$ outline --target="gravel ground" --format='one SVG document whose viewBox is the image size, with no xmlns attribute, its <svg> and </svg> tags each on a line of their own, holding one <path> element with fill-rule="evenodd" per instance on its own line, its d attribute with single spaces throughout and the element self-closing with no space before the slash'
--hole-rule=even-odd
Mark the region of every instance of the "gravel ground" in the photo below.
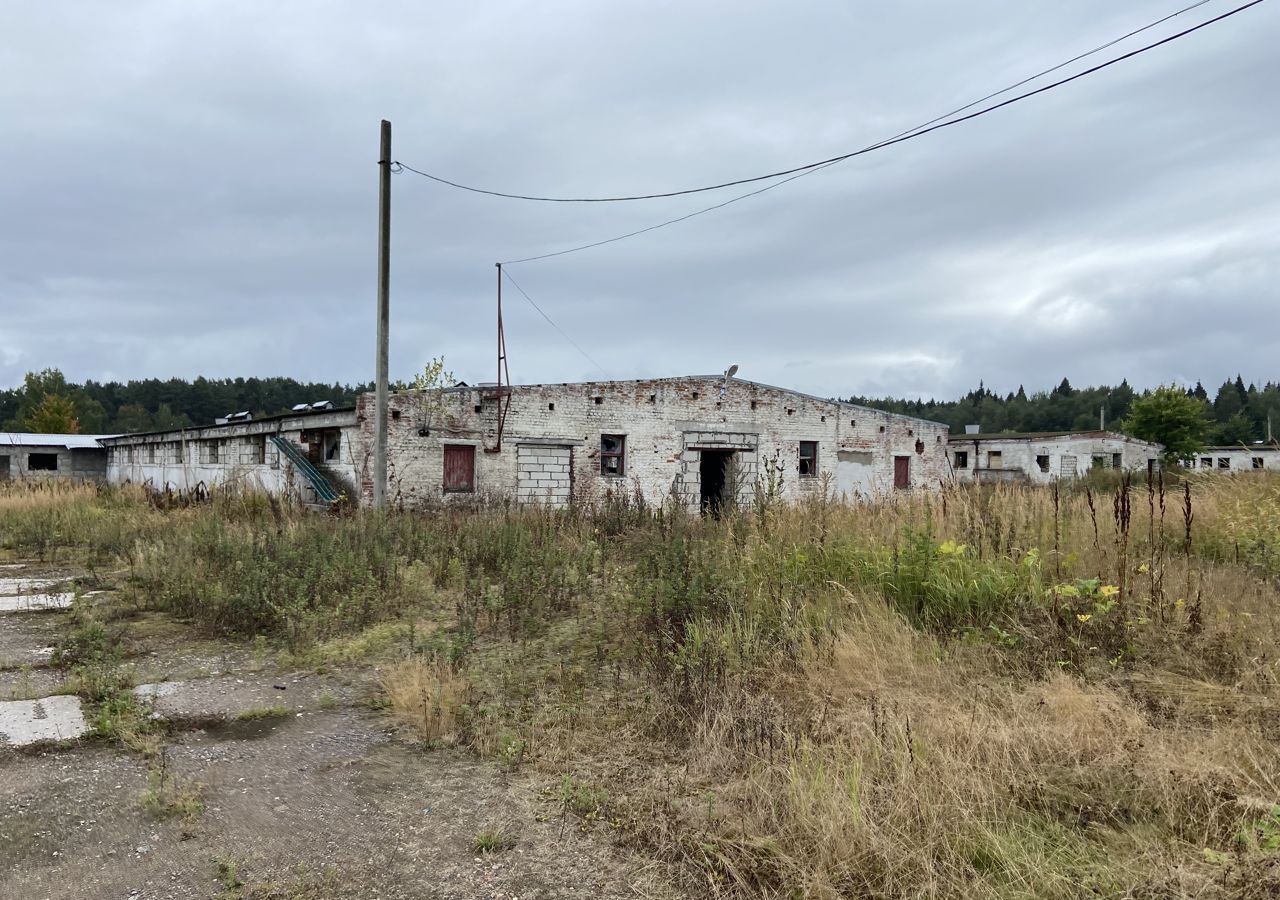
<svg viewBox="0 0 1280 900">
<path fill-rule="evenodd" d="M 0 750 L 0 897 L 30 900 L 185 900 L 189 898 L 327 900 L 331 898 L 558 900 L 637 897 L 638 868 L 599 833 L 583 833 L 556 805 L 540 800 L 542 783 L 531 776 L 505 774 L 489 763 L 457 751 L 424 751 L 400 739 L 385 716 L 365 703 L 377 688 L 373 671 L 360 667 L 329 673 L 275 672 L 250 648 L 203 639 L 173 620 L 149 614 L 124 626 L 127 662 L 142 681 L 155 681 L 155 711 L 175 721 L 161 763 L 98 741 L 34 750 Z M 0 613 L 0 698 L 12 692 L 38 697 L 60 684 L 59 675 L 46 667 L 50 649 L 71 624 L 67 613 Z M 189 818 L 156 818 L 141 802 L 162 764 L 165 773 L 201 799 L 203 810 Z M 476 835 L 496 828 L 507 836 L 506 848 L 478 856 L 472 847 Z M 672 896 L 650 871 L 643 876 L 646 894 Z M 10 568 L 5 575 L 47 574 Z"/>
<path fill-rule="evenodd" d="M 533 900 L 630 897 L 627 864 L 610 847 L 561 820 L 558 810 L 539 801 L 532 781 L 509 779 L 488 764 L 457 752 L 421 752 L 400 744 L 375 713 L 346 708 L 237 722 L 181 734 L 166 756 L 170 771 L 203 785 L 204 812 L 191 822 L 155 820 L 138 801 L 148 783 L 146 764 L 130 754 L 100 745 L 0 758 L 0 840 L 6 848 L 0 879 L 0 896 L 32 898 L 213 898 L 227 895 L 218 862 L 234 868 L 245 893 L 306 890 L 306 898 L 527 898 Z M 471 847 L 474 835 L 491 827 L 506 830 L 512 844 L 504 851 L 477 856 Z"/>
</svg>

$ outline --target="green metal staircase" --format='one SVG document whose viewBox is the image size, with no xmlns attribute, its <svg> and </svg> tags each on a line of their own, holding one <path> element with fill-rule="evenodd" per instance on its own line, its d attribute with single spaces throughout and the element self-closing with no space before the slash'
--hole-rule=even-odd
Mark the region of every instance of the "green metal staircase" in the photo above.
<svg viewBox="0 0 1280 900">
<path fill-rule="evenodd" d="M 315 467 L 307 458 L 298 445 L 280 436 L 272 435 L 269 439 L 279 450 L 309 482 L 319 499 L 328 503 L 334 503 L 338 498 L 338 494 L 332 485 Z"/>
</svg>

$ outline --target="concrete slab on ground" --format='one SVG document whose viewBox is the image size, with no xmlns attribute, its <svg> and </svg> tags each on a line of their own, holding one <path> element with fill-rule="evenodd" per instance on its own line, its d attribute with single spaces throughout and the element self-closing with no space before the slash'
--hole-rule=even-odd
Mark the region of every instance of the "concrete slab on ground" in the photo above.
<svg viewBox="0 0 1280 900">
<path fill-rule="evenodd" d="M 80 698 L 74 696 L 60 695 L 40 699 L 0 702 L 0 746 L 22 747 L 35 744 L 75 739 L 87 733 L 88 727 L 83 716 Z"/>
<path fill-rule="evenodd" d="M 69 609 L 73 605 L 75 597 L 74 593 L 40 593 L 36 594 L 0 596 L 0 613 L 11 612 L 33 612 L 53 610 Z"/>
</svg>

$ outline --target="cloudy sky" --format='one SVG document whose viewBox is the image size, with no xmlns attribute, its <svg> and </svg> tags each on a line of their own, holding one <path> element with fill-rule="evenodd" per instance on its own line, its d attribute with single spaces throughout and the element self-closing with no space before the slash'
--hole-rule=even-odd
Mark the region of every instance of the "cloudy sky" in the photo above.
<svg viewBox="0 0 1280 900">
<path fill-rule="evenodd" d="M 759 174 L 835 155 L 902 131 L 1176 10 L 1191 0 L 865 3 L 854 0 L 480 3 L 65 0 L 0 6 L 0 387 L 18 383 L 26 369 L 59 366 L 71 380 L 278 374 L 325 381 L 373 378 L 378 120 L 392 120 L 397 160 L 451 179 L 507 191 L 578 195 L 663 191 Z M 512 275 L 594 362 L 589 361 L 509 287 L 504 298 L 512 377 L 522 382 L 612 378 L 710 372 L 737 363 L 744 377 L 820 393 L 953 397 L 982 380 L 1000 390 L 1129 380 L 1140 387 L 1177 379 L 1280 379 L 1280 177 L 1280 118 L 1274 111 L 1280 2 L 1268 2 L 1193 35 L 1013 108 L 842 164 L 711 214 L 606 247 L 509 268 Z M 393 178 L 392 377 L 406 377 L 442 352 L 459 378 L 493 379 L 495 264 L 641 229 L 733 196 L 730 192 L 628 204 L 532 204 L 462 193 L 406 172 Z M 1088 61 L 1094 63 L 1235 7 L 1216 0 Z"/>
</svg>

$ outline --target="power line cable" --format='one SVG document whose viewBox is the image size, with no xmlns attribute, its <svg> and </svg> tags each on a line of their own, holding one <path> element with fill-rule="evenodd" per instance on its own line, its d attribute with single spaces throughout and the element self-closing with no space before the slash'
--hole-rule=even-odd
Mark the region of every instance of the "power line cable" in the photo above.
<svg viewBox="0 0 1280 900">
<path fill-rule="evenodd" d="M 502 265 L 513 265 L 547 259 L 582 251 L 634 237 L 697 217 L 777 188 L 798 179 L 838 164 L 849 157 L 842 157 L 806 169 L 767 186 L 739 195 L 725 201 L 621 235 L 539 255 L 507 261 Z M 1081 60 L 1184 13 L 1204 5 L 1212 0 L 1200 1 L 1056 65 L 1035 74 L 884 140 L 868 146 L 861 152 L 868 152 L 911 137 L 932 125 Z"/>
<path fill-rule="evenodd" d="M 1179 39 L 1258 5 L 1265 0 L 1251 1 L 1213 18 L 1080 72 L 961 117 L 940 122 L 936 119 L 907 133 L 845 154 L 766 174 L 687 189 L 623 196 L 601 197 L 554 197 L 511 193 L 470 186 L 434 175 L 397 161 L 395 165 L 426 178 L 465 191 L 516 200 L 559 203 L 598 203 L 625 202 L 667 198 L 711 191 L 778 178 L 822 167 L 839 162 L 982 116 L 1039 94 L 1052 90 Z M 955 112 L 962 111 L 1050 72 L 1054 71 L 1205 4 L 1210 0 L 1200 1 L 1091 51 L 966 106 Z"/>
<path fill-rule="evenodd" d="M 607 378 L 609 377 L 608 372 L 597 362 L 579 345 L 539 306 L 510 274 L 504 269 L 499 267 L 502 276 L 511 283 L 530 305 L 564 338 L 589 362 Z"/>
</svg>

